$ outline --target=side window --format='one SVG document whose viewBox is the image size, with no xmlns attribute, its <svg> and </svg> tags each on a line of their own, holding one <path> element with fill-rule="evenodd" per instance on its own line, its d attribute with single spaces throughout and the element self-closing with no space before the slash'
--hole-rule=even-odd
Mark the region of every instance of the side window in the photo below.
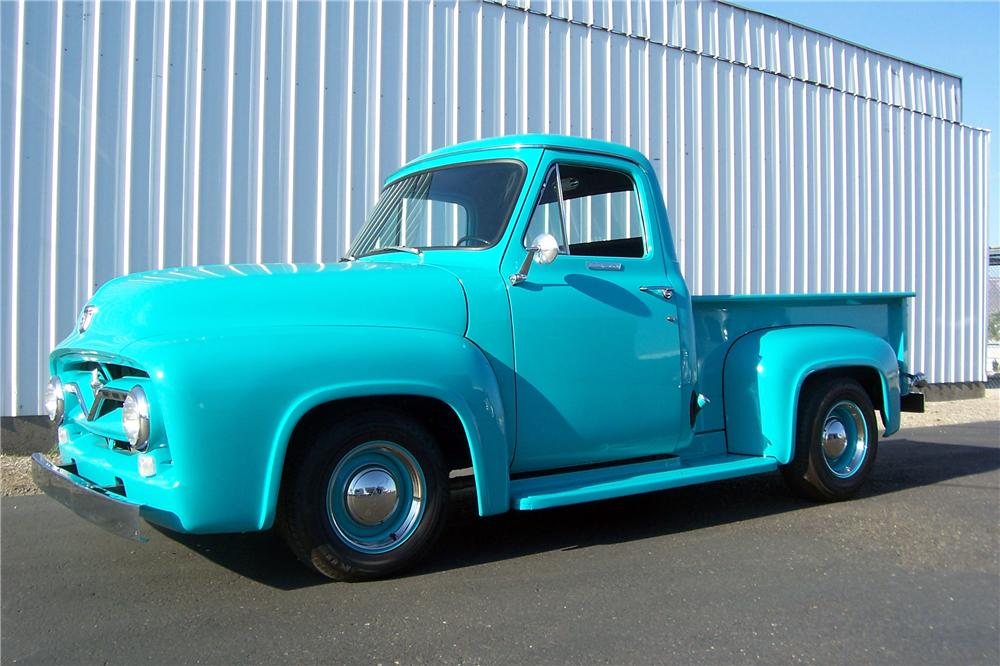
<svg viewBox="0 0 1000 666">
<path fill-rule="evenodd" d="M 646 250 L 645 228 L 634 183 L 630 176 L 622 172 L 600 168 L 561 164 L 551 168 L 547 175 L 524 240 L 526 246 L 540 233 L 550 233 L 556 238 L 565 253 L 581 256 L 637 258 L 644 257 Z"/>
<path fill-rule="evenodd" d="M 570 255 L 637 258 L 644 256 L 646 251 L 645 226 L 643 222 L 634 183 L 629 175 L 616 171 L 569 165 L 564 165 L 560 169 L 563 196 L 565 203 L 564 211 L 569 239 Z"/>
</svg>

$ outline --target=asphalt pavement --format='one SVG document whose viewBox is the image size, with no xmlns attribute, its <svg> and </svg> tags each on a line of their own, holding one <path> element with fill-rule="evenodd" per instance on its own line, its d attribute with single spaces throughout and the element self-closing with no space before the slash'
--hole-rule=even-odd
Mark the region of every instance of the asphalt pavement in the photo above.
<svg viewBox="0 0 1000 666">
<path fill-rule="evenodd" d="M 437 552 L 417 570 L 398 579 L 360 584 L 330 583 L 303 569 L 271 534 L 188 537 L 156 532 L 144 546 L 110 536 L 43 496 L 2 499 L 0 659 L 5 663 L 544 663 L 759 662 L 1000 664 L 1000 423 L 914 429 L 883 442 L 873 476 L 860 498 L 835 505 L 814 504 L 790 497 L 777 474 L 724 482 L 575 507 L 478 519 L 470 493 L 453 498 L 450 524 Z"/>
</svg>

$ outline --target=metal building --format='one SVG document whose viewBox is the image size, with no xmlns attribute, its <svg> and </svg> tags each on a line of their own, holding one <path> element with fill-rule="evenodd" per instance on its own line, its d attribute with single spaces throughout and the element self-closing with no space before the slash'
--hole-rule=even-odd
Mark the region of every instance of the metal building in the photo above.
<svg viewBox="0 0 1000 666">
<path fill-rule="evenodd" d="M 659 170 L 682 262 L 695 293 L 913 291 L 913 366 L 927 372 L 932 383 L 985 380 L 985 295 L 988 132 L 963 126 L 961 79 L 723 2 L 561 0 L 309 2 L 21 2 L 0 2 L 0 186 L 2 190 L 2 354 L 0 360 L 0 415 L 40 414 L 48 351 L 68 331 L 96 286 L 122 273 L 173 265 L 227 262 L 322 262 L 340 258 L 387 174 L 411 157 L 447 144 L 492 135 L 526 132 L 578 134 L 624 143 L 646 152 Z"/>
</svg>

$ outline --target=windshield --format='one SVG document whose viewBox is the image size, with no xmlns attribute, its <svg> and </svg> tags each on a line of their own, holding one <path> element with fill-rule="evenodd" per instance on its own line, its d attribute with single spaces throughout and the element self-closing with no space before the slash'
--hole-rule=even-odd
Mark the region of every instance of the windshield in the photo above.
<svg viewBox="0 0 1000 666">
<path fill-rule="evenodd" d="M 351 249 L 350 255 L 356 257 L 403 248 L 431 249 L 488 247 L 497 243 L 503 233 L 521 189 L 524 177 L 524 166 L 517 161 L 471 163 L 422 172 L 399 179 L 385 188 Z"/>
</svg>

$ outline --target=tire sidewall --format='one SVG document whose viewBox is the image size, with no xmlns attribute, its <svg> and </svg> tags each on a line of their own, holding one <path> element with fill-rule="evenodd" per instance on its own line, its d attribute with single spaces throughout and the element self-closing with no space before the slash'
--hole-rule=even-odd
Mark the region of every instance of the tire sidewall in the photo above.
<svg viewBox="0 0 1000 666">
<path fill-rule="evenodd" d="M 816 403 L 807 427 L 809 468 L 808 475 L 818 482 L 832 499 L 839 499 L 849 497 L 858 491 L 868 476 L 877 456 L 878 436 L 876 418 L 871 400 L 865 392 L 854 382 L 842 384 L 827 393 Z M 827 416 L 834 406 L 844 401 L 853 403 L 860 409 L 864 417 L 867 429 L 868 445 L 864 460 L 858 470 L 847 478 L 839 477 L 831 471 L 826 463 L 822 445 L 822 434 Z"/>
<path fill-rule="evenodd" d="M 447 497 L 447 476 L 440 453 L 430 435 L 416 424 L 400 418 L 372 415 L 368 417 L 351 418 L 320 433 L 301 463 L 299 481 L 292 508 L 296 513 L 310 552 L 309 558 L 313 566 L 332 577 L 369 578 L 383 576 L 400 570 L 419 558 L 434 543 L 443 523 Z M 423 512 L 413 533 L 399 546 L 381 553 L 368 553 L 357 549 L 342 539 L 334 527 L 327 511 L 327 497 L 330 480 L 339 462 L 359 445 L 374 441 L 390 442 L 406 450 L 418 464 L 426 485 Z"/>
</svg>

